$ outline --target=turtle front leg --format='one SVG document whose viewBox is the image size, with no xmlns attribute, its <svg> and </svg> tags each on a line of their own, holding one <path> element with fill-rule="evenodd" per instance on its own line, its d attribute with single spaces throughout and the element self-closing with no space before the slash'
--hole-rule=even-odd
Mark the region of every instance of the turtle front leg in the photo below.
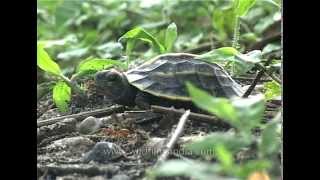
<svg viewBox="0 0 320 180">
<path fill-rule="evenodd" d="M 151 99 L 150 95 L 142 92 L 138 92 L 135 99 L 135 103 L 139 108 L 144 109 L 149 109 L 151 108 L 150 101 L 150 97 Z"/>
</svg>

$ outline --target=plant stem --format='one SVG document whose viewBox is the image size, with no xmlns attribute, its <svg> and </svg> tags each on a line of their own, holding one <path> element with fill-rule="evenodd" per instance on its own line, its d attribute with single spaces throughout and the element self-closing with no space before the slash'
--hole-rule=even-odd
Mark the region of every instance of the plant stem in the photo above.
<svg viewBox="0 0 320 180">
<path fill-rule="evenodd" d="M 83 90 L 76 84 L 70 80 L 70 79 L 63 75 L 60 76 L 65 83 L 68 84 L 75 93 L 80 95 L 81 96 L 85 96 L 85 94 Z"/>
<path fill-rule="evenodd" d="M 237 16 L 235 16 L 235 21 L 233 38 L 232 47 L 236 49 L 238 49 L 238 44 L 240 33 L 240 24 L 239 17 Z"/>
</svg>

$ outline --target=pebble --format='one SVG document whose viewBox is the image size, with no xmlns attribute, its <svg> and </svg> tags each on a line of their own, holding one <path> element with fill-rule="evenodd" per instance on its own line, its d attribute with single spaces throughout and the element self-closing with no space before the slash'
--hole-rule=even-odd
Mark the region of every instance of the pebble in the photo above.
<svg viewBox="0 0 320 180">
<path fill-rule="evenodd" d="M 123 174 L 119 174 L 114 176 L 113 176 L 111 180 L 130 180 L 130 179 L 127 175 Z"/>
<path fill-rule="evenodd" d="M 101 163 L 106 163 L 110 161 L 118 158 L 124 155 L 125 153 L 119 146 L 113 143 L 109 142 L 99 142 L 95 144 L 95 145 L 92 149 L 92 150 L 88 152 L 83 156 L 82 161 L 82 162 L 87 163 L 88 163 L 91 161 L 93 161 Z"/>
<path fill-rule="evenodd" d="M 102 124 L 100 119 L 98 118 L 97 118 L 90 116 L 85 119 L 79 124 L 78 129 L 79 133 L 84 134 L 90 134 L 95 132 L 100 128 Z"/>
</svg>

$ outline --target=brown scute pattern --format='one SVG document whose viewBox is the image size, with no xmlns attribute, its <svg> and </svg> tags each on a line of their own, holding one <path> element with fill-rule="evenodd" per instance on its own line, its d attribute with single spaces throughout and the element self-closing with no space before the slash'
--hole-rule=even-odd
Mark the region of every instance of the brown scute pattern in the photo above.
<svg viewBox="0 0 320 180">
<path fill-rule="evenodd" d="M 136 68 L 131 70 L 126 73 L 128 80 L 131 84 L 141 90 L 157 96 L 175 99 L 188 98 L 188 93 L 185 88 L 185 84 L 187 81 L 215 96 L 226 97 L 241 96 L 243 93 L 240 85 L 235 82 L 220 66 L 202 61 L 193 59 L 193 56 L 183 55 L 178 56 L 176 55 L 168 55 L 164 56 L 161 56 Z"/>
</svg>

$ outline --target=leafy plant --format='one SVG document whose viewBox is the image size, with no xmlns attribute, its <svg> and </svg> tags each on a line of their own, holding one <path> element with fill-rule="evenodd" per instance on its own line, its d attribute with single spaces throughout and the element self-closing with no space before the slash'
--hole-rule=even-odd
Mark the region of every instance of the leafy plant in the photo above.
<svg viewBox="0 0 320 180">
<path fill-rule="evenodd" d="M 199 140 L 186 145 L 185 149 L 204 157 L 210 156 L 218 161 L 212 164 L 203 162 L 175 160 L 165 162 L 149 172 L 150 177 L 159 176 L 187 176 L 199 179 L 209 179 L 216 178 L 225 179 L 233 178 L 246 179 L 260 173 L 269 178 L 267 171 L 272 167 L 273 163 L 269 158 L 276 156 L 279 151 L 279 116 L 266 125 L 261 122 L 264 111 L 265 103 L 264 97 L 260 95 L 246 99 L 242 98 L 229 99 L 214 97 L 187 82 L 187 87 L 193 102 L 200 108 L 205 110 L 220 118 L 231 125 L 236 128 L 236 132 L 229 132 L 225 133 L 221 132 L 212 133 Z M 240 163 L 235 159 L 237 153 L 251 149 L 258 150 L 256 158 L 252 159 L 244 160 Z M 251 132 L 259 126 L 262 131 L 261 136 L 255 136 Z M 203 153 L 208 152 L 214 149 L 214 153 Z M 175 165 L 179 168 L 171 168 Z"/>
<path fill-rule="evenodd" d="M 272 81 L 264 83 L 264 93 L 266 97 L 267 100 L 269 100 L 281 95 L 281 88 L 279 84 L 278 83 L 274 81 Z"/>
<path fill-rule="evenodd" d="M 127 40 L 126 53 L 129 58 L 130 56 L 132 51 L 136 44 L 137 40 L 143 41 L 148 43 L 153 46 L 155 51 L 160 54 L 171 51 L 174 43 L 177 37 L 177 27 L 175 23 L 171 23 L 167 28 L 166 30 L 165 37 L 165 43 L 161 44 L 159 40 L 144 29 L 140 27 L 137 27 L 129 31 L 122 36 L 120 37 L 119 41 L 123 40 Z"/>
<path fill-rule="evenodd" d="M 57 78 L 57 82 L 53 88 L 53 100 L 55 104 L 61 112 L 66 112 L 68 108 L 68 105 L 71 99 L 71 93 L 74 92 L 80 96 L 85 97 L 85 93 L 83 89 L 79 85 L 75 83 L 75 79 L 81 76 L 92 74 L 100 70 L 110 68 L 114 66 L 125 67 L 121 62 L 109 59 L 98 59 L 90 58 L 81 62 L 78 66 L 75 74 L 70 79 L 63 74 L 58 64 L 54 62 L 44 48 L 45 44 L 44 42 L 38 42 L 37 47 L 37 64 L 39 68 L 53 76 Z"/>
<path fill-rule="evenodd" d="M 233 4 L 234 14 L 234 19 L 235 17 L 234 24 L 234 33 L 232 47 L 237 48 L 238 46 L 238 42 L 240 34 L 240 17 L 241 17 L 247 14 L 248 10 L 255 4 L 256 0 L 234 0 Z"/>
<path fill-rule="evenodd" d="M 248 54 L 243 54 L 236 50 L 235 48 L 231 47 L 221 47 L 223 48 L 214 49 L 206 53 L 197 56 L 197 59 L 202 60 L 213 63 L 216 63 L 224 66 L 227 68 L 231 66 L 231 72 L 236 75 L 242 75 L 246 73 L 252 69 L 255 65 L 256 64 L 262 61 L 261 52 L 260 50 L 256 50 L 246 53 Z"/>
</svg>

